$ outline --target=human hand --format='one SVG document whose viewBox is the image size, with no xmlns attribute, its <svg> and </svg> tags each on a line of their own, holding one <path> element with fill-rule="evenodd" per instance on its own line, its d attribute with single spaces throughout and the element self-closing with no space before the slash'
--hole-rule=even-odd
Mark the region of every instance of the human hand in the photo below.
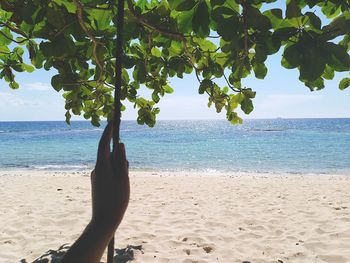
<svg viewBox="0 0 350 263">
<path fill-rule="evenodd" d="M 92 219 L 78 239 L 74 243 L 62 259 L 61 263 L 95 263 L 100 262 L 100 259 L 108 243 L 113 236 L 115 231 L 121 222 L 128 205 L 130 192 L 128 172 L 129 165 L 126 158 L 124 145 L 121 143 L 117 144 L 115 151 L 110 153 L 110 144 L 113 132 L 113 126 L 110 122 L 106 127 L 100 140 L 97 156 L 97 160 L 95 168 L 91 173 L 92 195 Z"/>
<path fill-rule="evenodd" d="M 110 145 L 113 132 L 113 126 L 110 122 L 106 127 L 100 140 L 97 156 L 97 161 L 94 169 L 91 174 L 92 194 L 92 221 L 94 225 L 114 233 L 121 222 L 128 205 L 130 193 L 130 189 L 128 172 L 129 164 L 126 158 L 124 144 L 118 143 L 114 152 L 111 152 Z"/>
</svg>

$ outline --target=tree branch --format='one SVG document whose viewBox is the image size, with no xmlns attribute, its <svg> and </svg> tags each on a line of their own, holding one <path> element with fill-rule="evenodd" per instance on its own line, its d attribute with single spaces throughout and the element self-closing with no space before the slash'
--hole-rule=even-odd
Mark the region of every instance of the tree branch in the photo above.
<svg viewBox="0 0 350 263">
<path fill-rule="evenodd" d="M 102 62 L 102 65 L 98 58 L 96 52 L 98 44 L 102 44 L 97 41 L 97 40 L 93 35 L 89 29 L 87 28 L 83 19 L 83 4 L 78 0 L 73 0 L 73 1 L 77 8 L 76 14 L 80 25 L 85 32 L 88 36 L 91 41 L 92 41 L 93 45 L 93 50 L 92 52 L 95 62 L 99 68 L 101 72 L 100 71 L 100 76 L 97 78 L 100 80 L 104 69 L 103 64 Z"/>
<path fill-rule="evenodd" d="M 6 27 L 12 31 L 28 39 L 29 39 L 28 35 L 26 34 L 18 28 L 14 27 L 7 22 L 3 23 L 0 23 L 1 28 L 2 27 Z"/>
<path fill-rule="evenodd" d="M 237 89 L 230 84 L 224 72 L 223 74 L 224 78 L 226 81 L 229 88 L 233 91 L 239 93 L 237 92 L 241 92 L 241 90 Z"/>
<path fill-rule="evenodd" d="M 9 37 L 4 33 L 1 31 L 0 32 L 1 36 L 2 35 L 7 39 L 18 44 L 20 44 L 29 40 L 30 39 L 26 39 L 19 41 L 18 41 Z"/>
<path fill-rule="evenodd" d="M 244 34 L 244 49 L 245 55 L 247 58 L 248 54 L 248 37 L 247 20 L 247 6 L 246 1 L 242 1 L 243 12 L 242 13 L 243 18 Z"/>
<path fill-rule="evenodd" d="M 169 37 L 175 40 L 182 41 L 186 38 L 185 37 L 182 33 L 176 32 L 171 31 L 160 27 L 156 25 L 154 25 L 150 23 L 144 18 L 141 15 L 137 14 L 134 8 L 132 0 L 126 0 L 127 2 L 128 8 L 131 13 L 138 21 L 141 24 L 161 34 Z"/>
<path fill-rule="evenodd" d="M 64 32 L 68 27 L 72 25 L 76 22 L 78 21 L 76 20 L 74 20 L 69 23 L 65 25 L 60 29 L 58 31 L 54 36 L 54 38 L 55 38 Z"/>
</svg>

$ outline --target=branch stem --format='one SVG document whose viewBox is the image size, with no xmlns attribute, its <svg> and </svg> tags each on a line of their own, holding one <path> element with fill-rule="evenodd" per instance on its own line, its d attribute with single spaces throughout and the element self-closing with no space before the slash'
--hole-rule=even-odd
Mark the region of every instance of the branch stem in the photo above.
<svg viewBox="0 0 350 263">
<path fill-rule="evenodd" d="M 100 44 L 89 29 L 87 27 L 83 19 L 83 4 L 78 0 L 73 0 L 73 1 L 77 8 L 76 14 L 80 25 L 87 35 L 92 42 L 93 46 L 93 51 L 92 51 L 95 62 L 99 68 L 100 70 L 100 75 L 98 79 L 100 79 L 103 73 L 104 67 L 103 68 L 103 63 L 100 62 L 97 55 L 97 48 L 98 44 Z"/>
</svg>

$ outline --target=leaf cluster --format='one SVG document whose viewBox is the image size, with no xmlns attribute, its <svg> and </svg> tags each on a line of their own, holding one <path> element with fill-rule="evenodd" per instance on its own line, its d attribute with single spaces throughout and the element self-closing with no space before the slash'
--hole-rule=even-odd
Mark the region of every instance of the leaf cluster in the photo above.
<svg viewBox="0 0 350 263">
<path fill-rule="evenodd" d="M 208 96 L 208 106 L 214 106 L 217 112 L 226 111 L 227 119 L 234 124 L 243 122 L 236 112 L 238 108 L 248 115 L 253 109 L 253 100 L 256 94 L 253 90 L 242 85 L 242 80 L 252 74 L 259 79 L 264 79 L 268 71 L 265 63 L 268 57 L 282 49 L 281 65 L 288 69 L 298 69 L 299 80 L 312 90 L 324 89 L 324 80 L 333 79 L 335 72 L 350 71 L 350 3 L 345 0 L 286 0 L 285 12 L 278 8 L 269 8 L 269 4 L 277 0 L 234 0 L 230 1 L 212 0 L 126 0 L 124 32 L 116 32 L 117 0 L 1 0 L 0 5 L 0 78 L 4 78 L 13 89 L 19 88 L 14 72 L 31 72 L 35 69 L 56 70 L 57 74 L 52 77 L 51 84 L 56 91 L 63 91 L 66 111 L 66 122 L 70 120 L 72 114 L 83 116 L 97 126 L 101 117 L 112 118 L 115 77 L 115 58 L 117 33 L 123 34 L 124 39 L 121 101 L 129 100 L 138 110 L 138 123 L 154 126 L 159 110 L 157 104 L 164 95 L 174 91 L 169 83 L 172 77 L 182 78 L 186 74 L 195 74 L 198 80 L 198 93 Z M 343 90 L 350 86 L 350 78 L 343 78 L 338 87 Z M 151 95 L 148 99 L 139 95 L 142 87 L 149 88 Z M 24 62 L 23 56 L 25 48 L 29 55 L 30 65 Z M 321 13 L 327 17 L 327 23 L 319 17 Z M 225 81 L 226 85 L 220 85 L 221 79 Z"/>
</svg>

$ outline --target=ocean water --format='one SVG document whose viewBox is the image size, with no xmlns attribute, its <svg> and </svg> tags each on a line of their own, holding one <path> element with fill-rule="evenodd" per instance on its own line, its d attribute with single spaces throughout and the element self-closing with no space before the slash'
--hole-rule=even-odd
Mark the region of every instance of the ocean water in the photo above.
<svg viewBox="0 0 350 263">
<path fill-rule="evenodd" d="M 246 120 L 243 125 L 234 126 L 223 120 L 215 121 L 158 121 L 155 128 L 137 125 L 134 121 L 123 121 L 121 125 L 121 137 L 126 146 L 128 158 L 132 169 L 150 170 L 205 170 L 274 173 L 282 172 L 293 173 L 350 174 L 350 119 L 267 119 L 265 120 Z M 92 127 L 89 122 L 77 121 L 68 126 L 65 122 L 0 122 L 0 169 L 5 170 L 31 169 L 50 170 L 71 170 L 78 171 L 92 168 L 95 161 L 98 141 L 105 123 L 100 128 Z"/>
</svg>

